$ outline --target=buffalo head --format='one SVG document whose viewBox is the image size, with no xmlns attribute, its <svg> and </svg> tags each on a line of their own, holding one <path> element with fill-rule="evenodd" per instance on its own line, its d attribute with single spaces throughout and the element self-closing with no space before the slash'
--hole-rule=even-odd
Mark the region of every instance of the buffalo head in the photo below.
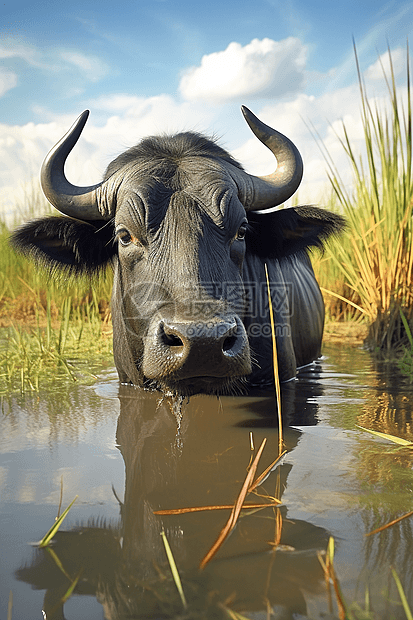
<svg viewBox="0 0 413 620">
<path fill-rule="evenodd" d="M 115 362 L 122 382 L 158 388 L 166 392 L 188 395 L 200 392 L 217 394 L 231 391 L 248 376 L 260 380 L 262 366 L 271 366 L 271 359 L 263 352 L 271 340 L 269 332 L 257 334 L 257 328 L 269 320 L 260 312 L 248 320 L 255 330 L 251 338 L 246 329 L 248 309 L 254 287 L 265 282 L 263 263 L 269 263 L 270 273 L 288 307 L 284 317 L 286 330 L 279 334 L 281 379 L 291 379 L 300 363 L 307 363 L 319 354 L 323 319 L 323 304 L 306 253 L 307 246 L 320 245 L 322 238 L 341 227 L 341 218 L 310 207 L 266 212 L 289 198 L 298 188 L 302 175 L 302 162 L 298 150 L 288 138 L 260 122 L 248 109 L 243 107 L 244 116 L 255 135 L 273 152 L 277 160 L 276 172 L 264 177 L 250 175 L 225 151 L 213 141 L 193 132 L 147 138 L 115 159 L 109 166 L 101 183 L 86 187 L 73 186 L 64 175 L 64 163 L 80 136 L 89 114 L 84 112 L 69 131 L 47 156 L 42 168 L 41 183 L 46 197 L 65 217 L 44 218 L 24 225 L 13 234 L 14 246 L 53 269 L 59 267 L 75 273 L 94 272 L 110 261 L 115 269 L 112 305 Z M 311 335 L 308 347 L 299 335 L 301 322 Z M 305 298 L 293 288 L 304 288 Z"/>
</svg>

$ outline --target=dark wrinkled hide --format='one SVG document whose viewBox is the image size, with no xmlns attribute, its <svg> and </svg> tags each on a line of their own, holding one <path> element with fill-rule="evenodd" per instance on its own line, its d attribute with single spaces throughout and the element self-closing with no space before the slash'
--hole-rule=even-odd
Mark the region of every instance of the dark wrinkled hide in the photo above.
<svg viewBox="0 0 413 620">
<path fill-rule="evenodd" d="M 108 222 L 84 222 L 68 218 L 44 218 L 24 225 L 13 234 L 12 242 L 15 247 L 51 270 L 61 268 L 70 273 L 94 273 L 111 261 L 114 268 L 112 307 L 115 361 L 121 381 L 186 395 L 201 392 L 215 394 L 238 391 L 245 386 L 245 376 L 254 385 L 272 384 L 272 337 L 268 330 L 268 304 L 264 265 L 268 266 L 275 316 L 280 378 L 283 382 L 295 377 L 298 368 L 311 362 L 320 355 L 324 316 L 323 300 L 307 254 L 309 247 L 322 247 L 324 239 L 343 228 L 343 218 L 313 207 L 300 207 L 268 212 L 246 212 L 238 197 L 236 187 L 228 171 L 228 166 L 242 167 L 215 143 L 197 134 L 186 133 L 171 137 L 149 138 L 120 156 L 109 165 L 106 174 L 116 205 L 116 216 Z M 247 217 L 248 223 L 245 241 L 240 232 Z M 116 237 L 115 232 L 126 240 L 124 246 Z"/>
</svg>

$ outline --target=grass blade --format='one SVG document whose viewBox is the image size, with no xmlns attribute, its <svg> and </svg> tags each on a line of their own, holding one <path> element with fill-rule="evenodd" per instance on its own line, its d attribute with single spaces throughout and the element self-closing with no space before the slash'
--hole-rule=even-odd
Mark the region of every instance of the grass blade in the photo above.
<svg viewBox="0 0 413 620">
<path fill-rule="evenodd" d="M 406 331 L 406 334 L 408 338 L 411 348 L 413 348 L 413 336 L 411 332 L 410 328 L 404 313 L 403 312 L 401 308 L 399 310 L 401 319 L 402 319 L 403 324 Z"/>
<path fill-rule="evenodd" d="M 69 587 L 58 603 L 52 608 L 45 613 L 44 612 L 44 617 L 50 618 L 54 617 L 56 613 L 61 607 L 70 598 L 73 593 L 82 574 L 84 569 L 82 567 L 79 572 L 72 582 L 70 577 L 68 578 L 71 583 Z"/>
<path fill-rule="evenodd" d="M 69 599 L 73 592 L 83 572 L 83 567 L 79 572 L 74 579 L 66 592 L 63 596 L 61 600 L 62 603 L 64 603 Z"/>
<path fill-rule="evenodd" d="M 231 620 L 249 620 L 249 619 L 239 613 L 234 611 L 222 604 L 219 604 L 219 606 L 227 615 Z"/>
<path fill-rule="evenodd" d="M 394 443 L 404 446 L 409 446 L 409 447 L 413 446 L 413 442 L 405 440 L 405 439 L 399 437 L 384 433 L 367 429 L 361 426 L 357 425 L 360 429 L 384 439 L 388 440 Z"/>
<path fill-rule="evenodd" d="M 348 299 L 348 298 L 342 296 L 330 290 L 324 288 L 320 286 L 320 290 L 324 293 L 332 296 L 352 306 L 356 309 L 359 310 L 360 313 L 364 314 L 368 314 L 368 312 L 362 308 L 362 307 Z"/>
<path fill-rule="evenodd" d="M 396 572 L 393 568 L 391 568 L 392 574 L 396 584 L 402 604 L 407 620 L 413 620 L 413 616 L 411 611 L 405 594 L 402 585 L 398 576 Z"/>
<path fill-rule="evenodd" d="M 59 503 L 58 507 L 57 518 L 59 518 L 62 504 L 63 498 L 63 474 L 61 477 L 60 486 L 60 490 Z"/>
<path fill-rule="evenodd" d="M 50 542 L 60 527 L 63 521 L 67 515 L 70 509 L 78 497 L 77 494 L 72 501 L 62 514 L 56 521 L 46 534 L 37 545 L 41 548 L 46 547 Z"/>
<path fill-rule="evenodd" d="M 161 535 L 164 545 L 173 578 L 184 608 L 185 609 L 187 608 L 187 604 L 185 596 L 183 590 L 181 581 L 177 567 L 168 541 L 164 530 L 162 530 Z"/>
<path fill-rule="evenodd" d="M 330 606 L 331 602 L 330 584 L 332 583 L 334 588 L 338 610 L 339 620 L 346 620 L 348 617 L 346 607 L 339 582 L 335 573 L 334 564 L 334 538 L 330 536 L 327 548 L 325 561 L 319 553 L 318 557 L 324 573 L 329 600 Z M 331 606 L 329 610 L 332 611 Z"/>
<path fill-rule="evenodd" d="M 12 620 L 12 616 L 13 598 L 13 594 L 11 590 L 9 594 L 8 607 L 7 616 L 7 620 Z"/>
<path fill-rule="evenodd" d="M 59 570 L 62 572 L 67 579 L 71 582 L 72 580 L 70 576 L 65 569 L 56 552 L 49 546 L 45 548 L 47 549 L 46 550 L 49 554 Z"/>
</svg>

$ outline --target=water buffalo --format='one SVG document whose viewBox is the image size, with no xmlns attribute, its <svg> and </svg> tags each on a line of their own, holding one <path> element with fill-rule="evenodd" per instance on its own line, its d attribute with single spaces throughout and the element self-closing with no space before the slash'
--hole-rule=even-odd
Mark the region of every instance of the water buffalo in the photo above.
<svg viewBox="0 0 413 620">
<path fill-rule="evenodd" d="M 344 226 L 341 217 L 315 207 L 305 206 L 277 210 L 271 209 L 287 200 L 299 187 L 303 168 L 300 153 L 289 139 L 266 125 L 243 106 L 243 114 L 252 131 L 275 155 L 278 164 L 274 173 L 263 177 L 247 174 L 239 163 L 212 140 L 193 132 L 146 138 L 110 162 L 102 182 L 88 187 L 73 186 L 65 177 L 64 164 L 84 128 L 89 112 L 84 111 L 68 132 L 46 157 L 41 173 L 42 188 L 47 198 L 65 217 L 46 217 L 25 224 L 14 233 L 12 242 L 16 248 L 52 270 L 59 268 L 75 274 L 96 272 L 110 262 L 114 269 L 112 308 L 115 362 L 121 381 L 186 396 L 198 393 L 215 394 L 232 393 L 244 385 L 266 385 L 272 381 L 272 348 L 269 324 L 265 263 L 268 268 L 276 330 L 280 381 L 286 381 L 296 376 L 297 368 L 308 364 L 319 356 L 324 322 L 324 304 L 307 253 L 311 246 L 322 246 L 324 240 Z"/>
</svg>

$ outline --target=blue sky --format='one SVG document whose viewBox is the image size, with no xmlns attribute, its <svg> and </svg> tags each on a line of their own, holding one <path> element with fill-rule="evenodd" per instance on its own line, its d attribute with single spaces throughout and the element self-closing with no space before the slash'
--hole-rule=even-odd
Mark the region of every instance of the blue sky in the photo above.
<svg viewBox="0 0 413 620">
<path fill-rule="evenodd" d="M 148 0 L 115 2 L 24 2 L 9 0 L 2 3 L 2 28 L 0 32 L 0 211 L 10 211 L 26 183 L 36 178 L 43 157 L 85 107 L 91 110 L 90 119 L 68 169 L 74 182 L 97 182 L 111 158 L 149 133 L 193 129 L 222 136 L 222 143 L 234 153 L 251 172 L 267 173 L 261 168 L 273 165 L 264 148 L 254 143 L 240 113 L 240 104 L 246 104 L 265 121 L 291 137 L 303 153 L 306 172 L 303 183 L 304 195 L 320 191 L 325 167 L 306 123 L 313 123 L 334 154 L 338 150 L 330 127 L 344 117 L 359 137 L 357 89 L 352 37 L 356 40 L 360 63 L 375 97 L 385 92 L 378 73 L 377 59 L 391 47 L 398 77 L 402 84 L 406 42 L 413 25 L 413 3 L 352 0 L 330 2 L 293 0 L 276 0 L 188 2 L 181 0 Z"/>
</svg>

